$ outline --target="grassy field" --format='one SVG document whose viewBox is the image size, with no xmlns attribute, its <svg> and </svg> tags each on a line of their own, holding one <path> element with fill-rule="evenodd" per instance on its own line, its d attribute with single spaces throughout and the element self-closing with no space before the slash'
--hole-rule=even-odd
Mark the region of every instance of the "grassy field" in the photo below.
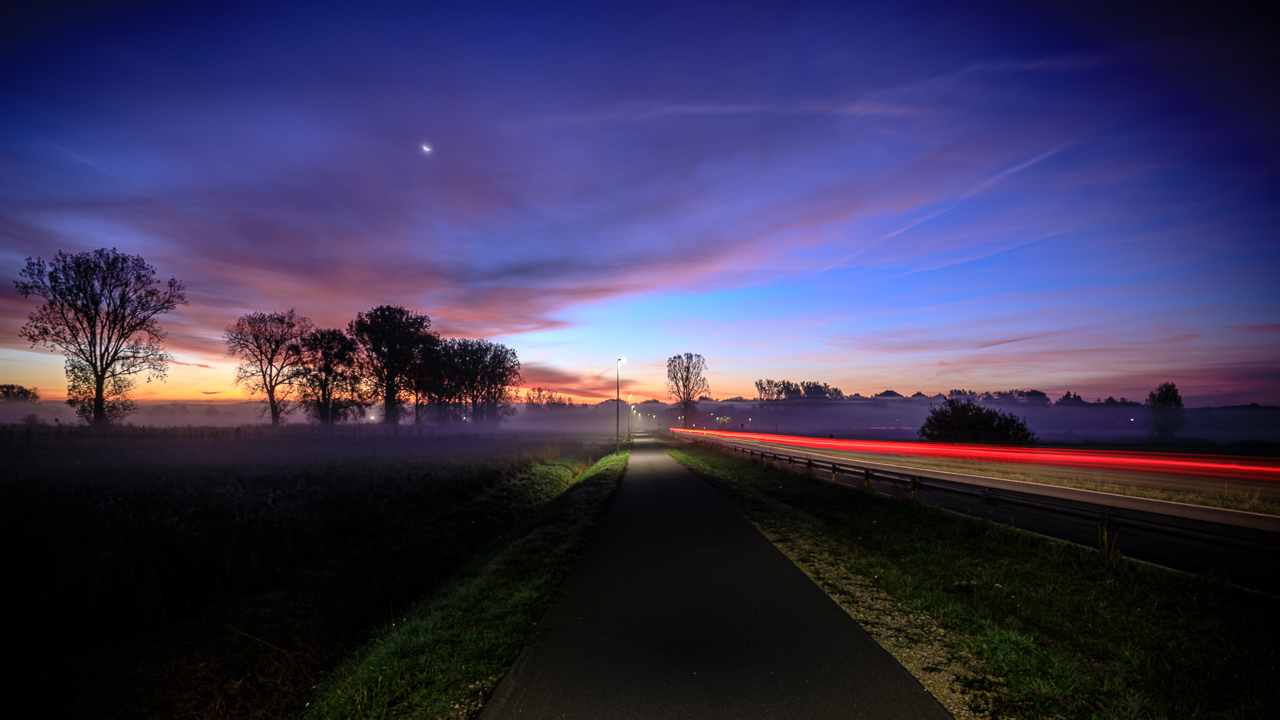
<svg viewBox="0 0 1280 720">
<path fill-rule="evenodd" d="M 805 537 L 828 549 L 813 561 L 857 576 L 895 600 L 908 613 L 925 614 L 947 631 L 949 653 L 969 666 L 955 681 L 976 711 L 996 718 L 1268 718 L 1280 704 L 1280 687 L 1274 681 L 1280 665 L 1280 600 L 1212 580 L 1171 572 L 916 503 L 883 497 L 706 448 L 672 442 L 668 452 L 727 495 L 745 514 L 775 538 Z"/>
<path fill-rule="evenodd" d="M 62 428 L 10 432 L 0 444 L 0 534 L 6 554 L 6 605 L 15 619 L 6 646 L 23 659 L 22 670 L 7 679 L 23 692 L 10 694 L 10 717 L 279 717 L 376 629 L 443 584 L 475 553 L 558 498 L 588 466 L 614 447 L 582 440 L 507 434 L 429 435 L 406 429 L 349 428 L 336 434 L 306 427 L 260 428 L 118 429 L 102 432 Z"/>
</svg>

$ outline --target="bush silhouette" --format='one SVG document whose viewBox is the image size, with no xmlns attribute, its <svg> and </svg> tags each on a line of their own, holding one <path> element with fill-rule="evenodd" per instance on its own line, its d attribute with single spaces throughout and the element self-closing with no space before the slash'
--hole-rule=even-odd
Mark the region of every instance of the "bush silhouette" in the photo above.
<svg viewBox="0 0 1280 720">
<path fill-rule="evenodd" d="M 1034 445 L 1038 439 L 1021 418 L 995 409 L 983 407 L 969 399 L 946 398 L 939 407 L 931 405 L 930 414 L 918 431 L 919 436 L 926 441 L 935 442 L 966 443 L 1004 445 Z"/>
<path fill-rule="evenodd" d="M 1144 404 L 1148 412 L 1148 419 L 1144 424 L 1151 435 L 1161 440 L 1172 440 L 1183 427 L 1186 421 L 1183 402 L 1176 385 L 1170 382 L 1165 382 L 1152 391 Z"/>
</svg>

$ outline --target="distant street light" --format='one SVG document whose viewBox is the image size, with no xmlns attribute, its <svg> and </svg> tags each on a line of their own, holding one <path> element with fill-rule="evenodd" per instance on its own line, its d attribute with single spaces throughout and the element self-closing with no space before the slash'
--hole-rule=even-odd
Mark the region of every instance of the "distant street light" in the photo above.
<svg viewBox="0 0 1280 720">
<path fill-rule="evenodd" d="M 629 411 L 628 420 L 628 434 L 629 442 L 632 438 L 631 416 L 634 411 L 634 405 L 631 405 L 631 399 L 634 395 L 630 394 L 628 396 Z"/>
<path fill-rule="evenodd" d="M 620 453 L 620 363 L 626 360 L 621 356 L 617 361 L 615 369 L 616 370 L 615 397 L 615 417 L 616 421 L 615 434 L 615 454 Z"/>
</svg>

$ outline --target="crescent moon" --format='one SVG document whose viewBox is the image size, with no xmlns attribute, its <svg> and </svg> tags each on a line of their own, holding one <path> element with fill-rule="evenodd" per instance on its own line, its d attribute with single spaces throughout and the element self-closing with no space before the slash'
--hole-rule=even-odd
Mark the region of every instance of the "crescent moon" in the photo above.
<svg viewBox="0 0 1280 720">
<path fill-rule="evenodd" d="M 426 144 L 424 144 L 421 146 L 424 153 L 430 153 L 432 150 L 430 146 Z"/>
</svg>

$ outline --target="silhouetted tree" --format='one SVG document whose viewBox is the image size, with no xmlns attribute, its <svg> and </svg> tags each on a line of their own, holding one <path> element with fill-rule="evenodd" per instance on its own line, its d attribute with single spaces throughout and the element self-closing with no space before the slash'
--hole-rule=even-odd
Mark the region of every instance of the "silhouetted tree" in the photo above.
<svg viewBox="0 0 1280 720">
<path fill-rule="evenodd" d="M 566 408 L 572 404 L 567 397 L 559 395 L 551 390 L 537 387 L 527 390 L 523 400 L 528 410 L 539 411 Z"/>
<path fill-rule="evenodd" d="M 1067 391 L 1061 398 L 1054 403 L 1055 406 L 1075 406 L 1088 404 L 1080 395 Z"/>
<path fill-rule="evenodd" d="M 263 395 L 273 425 L 278 425 L 282 415 L 290 412 L 290 399 L 297 381 L 305 372 L 300 344 L 303 337 L 314 329 L 310 320 L 290 309 L 286 312 L 250 313 L 242 316 L 225 330 L 224 337 L 228 355 L 242 360 L 236 370 L 235 383 L 243 386 L 253 395 Z"/>
<path fill-rule="evenodd" d="M 1183 427 L 1186 421 L 1182 398 L 1175 384 L 1170 382 L 1165 382 L 1149 393 L 1145 406 L 1148 412 L 1148 418 L 1144 424 L 1151 435 L 1163 440 L 1172 439 Z"/>
<path fill-rule="evenodd" d="M 0 401 L 5 402 L 39 402 L 40 399 L 37 388 L 27 388 L 23 386 L 14 384 L 4 384 L 0 386 Z"/>
<path fill-rule="evenodd" d="M 302 372 L 296 381 L 304 411 L 323 425 L 330 425 L 358 415 L 367 404 L 363 395 L 357 364 L 359 345 L 341 329 L 316 329 L 304 335 L 300 341 Z"/>
<path fill-rule="evenodd" d="M 136 410 L 137 404 L 129 396 L 135 385 L 134 379 L 126 375 L 108 376 L 100 387 L 96 384 L 94 374 L 89 366 L 77 358 L 67 358 L 65 362 L 65 372 L 68 379 L 67 397 L 66 402 L 80 419 L 89 424 L 110 424 L 117 423 Z M 102 415 L 99 419 L 96 414 L 98 393 L 102 396 Z"/>
<path fill-rule="evenodd" d="M 804 399 L 809 400 L 829 400 L 841 399 L 845 396 L 839 388 L 832 387 L 825 383 L 814 381 L 805 381 L 800 384 L 801 393 Z"/>
<path fill-rule="evenodd" d="M 1014 389 L 1007 391 L 997 391 L 993 393 L 983 393 L 979 400 L 981 402 L 990 402 L 1008 405 L 1016 404 L 1021 405 L 1033 405 L 1046 406 L 1050 404 L 1050 400 L 1046 393 L 1038 390 L 1022 390 Z"/>
<path fill-rule="evenodd" d="M 456 396 L 463 404 L 473 423 L 499 423 L 515 414 L 514 404 L 519 398 L 516 388 L 524 381 L 520 373 L 520 363 L 514 350 L 504 345 L 480 339 L 449 339 L 443 343 L 446 349 L 441 355 L 450 366 L 451 374 L 456 380 Z"/>
<path fill-rule="evenodd" d="M 682 412 L 684 427 L 688 427 L 698 397 L 709 393 L 709 382 L 705 379 L 706 361 L 700 354 L 687 353 L 670 357 L 668 361 L 668 377 L 667 384 L 668 394 L 674 397 Z"/>
<path fill-rule="evenodd" d="M 460 420 L 465 416 L 461 396 L 465 383 L 458 366 L 452 359 L 453 346 L 448 341 L 428 336 L 418 348 L 418 362 L 414 368 L 413 383 L 416 403 L 433 406 L 436 410 L 436 422 L 441 423 Z M 422 418 L 418 405 L 415 405 L 415 421 L 420 422 Z"/>
<path fill-rule="evenodd" d="M 757 397 L 761 404 L 762 409 L 773 405 L 785 398 L 785 390 L 780 382 L 769 379 L 760 379 L 754 382 L 757 390 Z"/>
<path fill-rule="evenodd" d="M 926 441 L 936 442 L 1011 445 L 1034 445 L 1038 439 L 1021 418 L 992 408 L 983 407 L 969 399 L 946 398 L 940 406 L 930 406 L 930 414 L 918 431 L 919 436 Z"/>
<path fill-rule="evenodd" d="M 443 366 L 442 343 L 439 337 L 432 333 L 423 333 L 414 351 L 415 359 L 410 375 L 409 383 L 414 405 L 414 423 L 418 424 L 424 421 L 424 408 L 429 405 L 434 405 L 441 411 L 447 403 L 443 402 L 442 391 L 445 370 Z M 444 419 L 442 413 L 439 418 Z"/>
<path fill-rule="evenodd" d="M 429 330 L 431 321 L 428 316 L 412 312 L 400 306 L 383 305 L 359 314 L 348 326 L 349 333 L 361 347 L 361 365 L 362 375 L 376 395 L 384 401 L 384 424 L 397 425 L 400 419 L 401 394 L 413 392 L 415 366 L 419 363 L 423 344 L 431 342 L 428 337 L 439 338 Z"/>
<path fill-rule="evenodd" d="M 164 352 L 161 345 L 166 334 L 155 317 L 187 303 L 183 285 L 172 277 L 164 287 L 156 287 L 155 270 L 141 258 L 105 248 L 71 255 L 59 251 L 50 263 L 28 257 L 21 275 L 27 281 L 16 281 L 17 291 L 24 297 L 35 295 L 46 300 L 44 305 L 31 314 L 19 334 L 36 344 L 59 349 L 67 357 L 68 403 L 92 424 L 101 425 L 121 418 L 135 407 L 127 399 L 137 374 L 163 379 L 171 356 Z"/>
</svg>

